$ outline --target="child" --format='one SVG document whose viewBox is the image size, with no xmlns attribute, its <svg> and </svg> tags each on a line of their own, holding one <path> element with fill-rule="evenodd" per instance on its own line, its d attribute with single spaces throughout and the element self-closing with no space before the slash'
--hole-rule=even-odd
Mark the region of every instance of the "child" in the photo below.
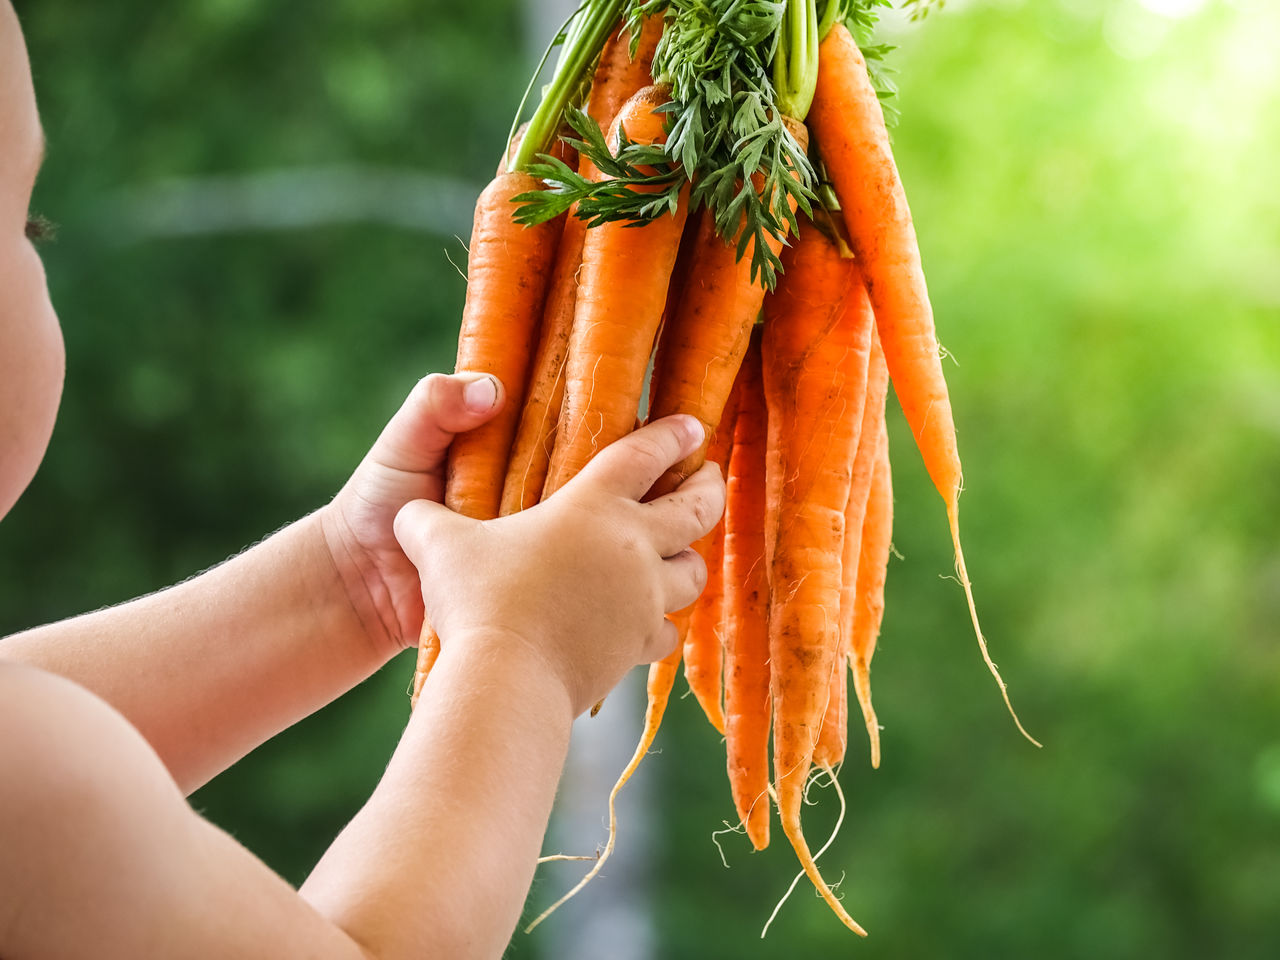
<svg viewBox="0 0 1280 960">
<path fill-rule="evenodd" d="M 318 958 L 499 957 L 516 923 L 534 870 L 574 717 L 604 696 L 629 667 L 664 656 L 676 641 L 664 614 L 689 604 L 701 590 L 706 568 L 688 545 L 711 527 L 723 508 L 723 483 L 710 465 L 667 498 L 640 503 L 652 481 L 701 442 L 701 428 L 691 417 L 662 420 L 608 448 L 554 498 L 524 513 L 492 523 L 473 522 L 441 507 L 444 456 L 453 435 L 482 423 L 504 403 L 501 385 L 481 374 L 422 379 L 334 501 L 217 568 L 156 595 L 0 640 L 0 956 L 7 958 Z M 381 783 L 297 892 L 226 834 L 199 817 L 182 797 L 266 739 L 363 680 L 418 636 L 424 608 L 442 638 L 442 651 Z M 0 516 L 7 512 L 33 475 L 50 437 L 63 375 L 63 347 L 39 259 L 23 232 L 43 142 L 22 35 L 9 0 L 0 0 Z"/>
</svg>

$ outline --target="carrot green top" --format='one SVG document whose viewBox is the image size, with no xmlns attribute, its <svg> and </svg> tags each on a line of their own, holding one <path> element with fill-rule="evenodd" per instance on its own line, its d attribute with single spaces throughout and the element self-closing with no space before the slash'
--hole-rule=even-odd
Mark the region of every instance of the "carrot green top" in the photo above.
<svg viewBox="0 0 1280 960">
<path fill-rule="evenodd" d="M 817 186 L 813 164 L 785 120 L 803 120 L 813 99 L 819 43 L 834 22 L 845 21 L 861 46 L 883 96 L 893 91 L 876 66 L 890 48 L 869 42 L 880 9 L 892 0 L 587 0 L 557 37 L 566 50 L 513 165 L 547 182 L 548 188 L 521 196 L 520 221 L 531 224 L 551 219 L 577 205 L 577 215 L 592 225 L 609 221 L 647 221 L 674 210 L 685 184 L 691 184 L 691 210 L 706 205 L 721 236 L 736 243 L 739 258 L 751 251 L 753 276 L 772 289 L 781 266 L 777 244 L 796 229 L 796 209 L 809 215 Z M 598 126 L 578 108 L 594 56 L 619 17 L 624 18 L 632 38 L 638 37 L 643 18 L 660 17 L 665 27 L 653 59 L 653 78 L 671 88 L 665 144 L 635 144 L 621 130 L 617 144 L 607 143 Z M 547 155 L 548 145 L 563 119 L 577 134 L 567 142 L 594 164 L 602 176 L 590 177 Z M 906 0 L 915 18 L 941 5 L 941 0 Z"/>
</svg>

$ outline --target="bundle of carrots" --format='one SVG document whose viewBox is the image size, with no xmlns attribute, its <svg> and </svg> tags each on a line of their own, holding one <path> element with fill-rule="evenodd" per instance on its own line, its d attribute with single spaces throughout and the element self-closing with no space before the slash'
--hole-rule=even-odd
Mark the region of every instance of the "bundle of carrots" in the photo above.
<svg viewBox="0 0 1280 960">
<path fill-rule="evenodd" d="M 696 604 L 673 615 L 683 645 L 649 670 L 645 732 L 611 796 L 609 844 L 574 892 L 596 875 L 615 844 L 614 798 L 653 744 L 679 669 L 726 746 L 730 791 L 743 828 L 756 849 L 768 845 L 771 806 L 808 877 L 846 926 L 862 933 L 818 872 L 799 820 L 806 784 L 817 771 L 833 772 L 844 759 L 850 678 L 870 741 L 871 765 L 879 766 L 879 729 L 871 701 L 869 668 L 881 624 L 893 512 L 885 407 L 890 381 L 946 510 L 959 574 L 983 656 L 1009 702 L 981 633 L 960 545 L 958 511 L 961 473 L 951 409 L 916 239 L 872 75 L 854 34 L 866 40 L 879 0 L 587 0 L 559 36 L 563 53 L 543 100 L 477 203 L 457 367 L 496 374 L 509 391 L 503 414 L 453 443 L 445 502 L 468 516 L 487 519 L 528 508 L 554 493 L 604 447 L 633 430 L 639 418 L 691 413 L 707 428 L 703 448 L 662 476 L 651 495 L 667 493 L 711 457 L 727 474 L 728 498 L 724 521 L 696 547 L 707 561 L 710 582 Z M 415 700 L 440 644 L 426 624 L 415 679 Z M 639 407 L 652 357 L 648 411 Z"/>
</svg>

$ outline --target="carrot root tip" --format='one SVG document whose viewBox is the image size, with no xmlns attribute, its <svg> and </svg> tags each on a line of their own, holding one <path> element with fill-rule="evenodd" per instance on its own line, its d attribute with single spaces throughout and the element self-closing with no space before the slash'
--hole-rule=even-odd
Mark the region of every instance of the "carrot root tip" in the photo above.
<svg viewBox="0 0 1280 960">
<path fill-rule="evenodd" d="M 807 874 L 817 892 L 846 927 L 861 936 L 866 937 L 868 932 L 850 916 L 817 869 L 816 862 L 835 840 L 842 826 L 847 807 L 843 792 L 839 785 L 835 770 L 829 766 L 822 766 L 806 786 L 805 791 L 816 782 L 819 776 L 825 775 L 836 792 L 840 807 L 840 811 L 831 834 L 816 854 L 811 854 L 799 822 L 798 810 L 793 822 L 791 817 L 783 816 L 782 821 L 784 832 L 801 862 L 803 868 L 793 879 L 788 889 L 773 910 L 761 933 L 761 939 L 765 938 L 770 926 L 801 879 Z"/>
<path fill-rule="evenodd" d="M 1030 743 L 1040 749 L 1043 745 L 1025 729 L 1011 702 L 1006 685 L 990 655 L 986 640 L 981 630 L 974 600 L 971 582 L 968 575 L 959 536 L 958 515 L 958 506 L 954 497 L 947 505 L 947 513 L 953 541 L 957 575 L 965 593 L 973 627 L 983 659 L 998 685 L 1006 707 L 1018 730 Z"/>
<path fill-rule="evenodd" d="M 711 840 L 716 847 L 723 865 L 725 869 L 729 869 L 730 865 L 725 854 L 724 849 L 720 841 L 720 836 L 727 833 L 740 834 L 746 833 L 746 829 L 744 821 L 740 820 L 737 824 L 732 824 L 728 821 L 721 821 L 724 825 L 722 829 L 716 830 L 711 833 Z"/>
<path fill-rule="evenodd" d="M 863 713 L 865 726 L 868 734 L 870 747 L 870 761 L 873 769 L 879 769 L 881 756 L 880 741 L 880 726 L 872 703 L 869 676 L 869 664 L 863 656 L 857 656 L 854 661 L 853 668 L 855 692 Z"/>
</svg>

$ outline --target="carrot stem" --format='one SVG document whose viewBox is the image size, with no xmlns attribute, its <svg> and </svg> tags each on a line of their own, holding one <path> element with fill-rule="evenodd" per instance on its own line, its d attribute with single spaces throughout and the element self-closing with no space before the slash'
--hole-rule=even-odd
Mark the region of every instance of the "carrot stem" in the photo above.
<svg viewBox="0 0 1280 960">
<path fill-rule="evenodd" d="M 818 66 L 819 30 L 816 9 L 816 0 L 785 0 L 786 6 L 780 31 L 780 39 L 773 63 L 773 79 L 776 91 L 778 109 L 785 115 L 803 122 L 811 106 L 816 86 Z M 828 7 L 835 7 L 835 2 L 829 2 Z"/>
<path fill-rule="evenodd" d="M 523 170 L 552 144 L 560 127 L 565 109 L 582 88 L 605 42 L 616 27 L 624 6 L 624 0 L 595 0 L 580 10 L 573 18 L 565 31 L 564 49 L 550 83 L 530 122 L 528 130 L 520 148 L 511 159 L 509 170 Z M 519 113 L 514 120 L 518 126 Z"/>
</svg>

